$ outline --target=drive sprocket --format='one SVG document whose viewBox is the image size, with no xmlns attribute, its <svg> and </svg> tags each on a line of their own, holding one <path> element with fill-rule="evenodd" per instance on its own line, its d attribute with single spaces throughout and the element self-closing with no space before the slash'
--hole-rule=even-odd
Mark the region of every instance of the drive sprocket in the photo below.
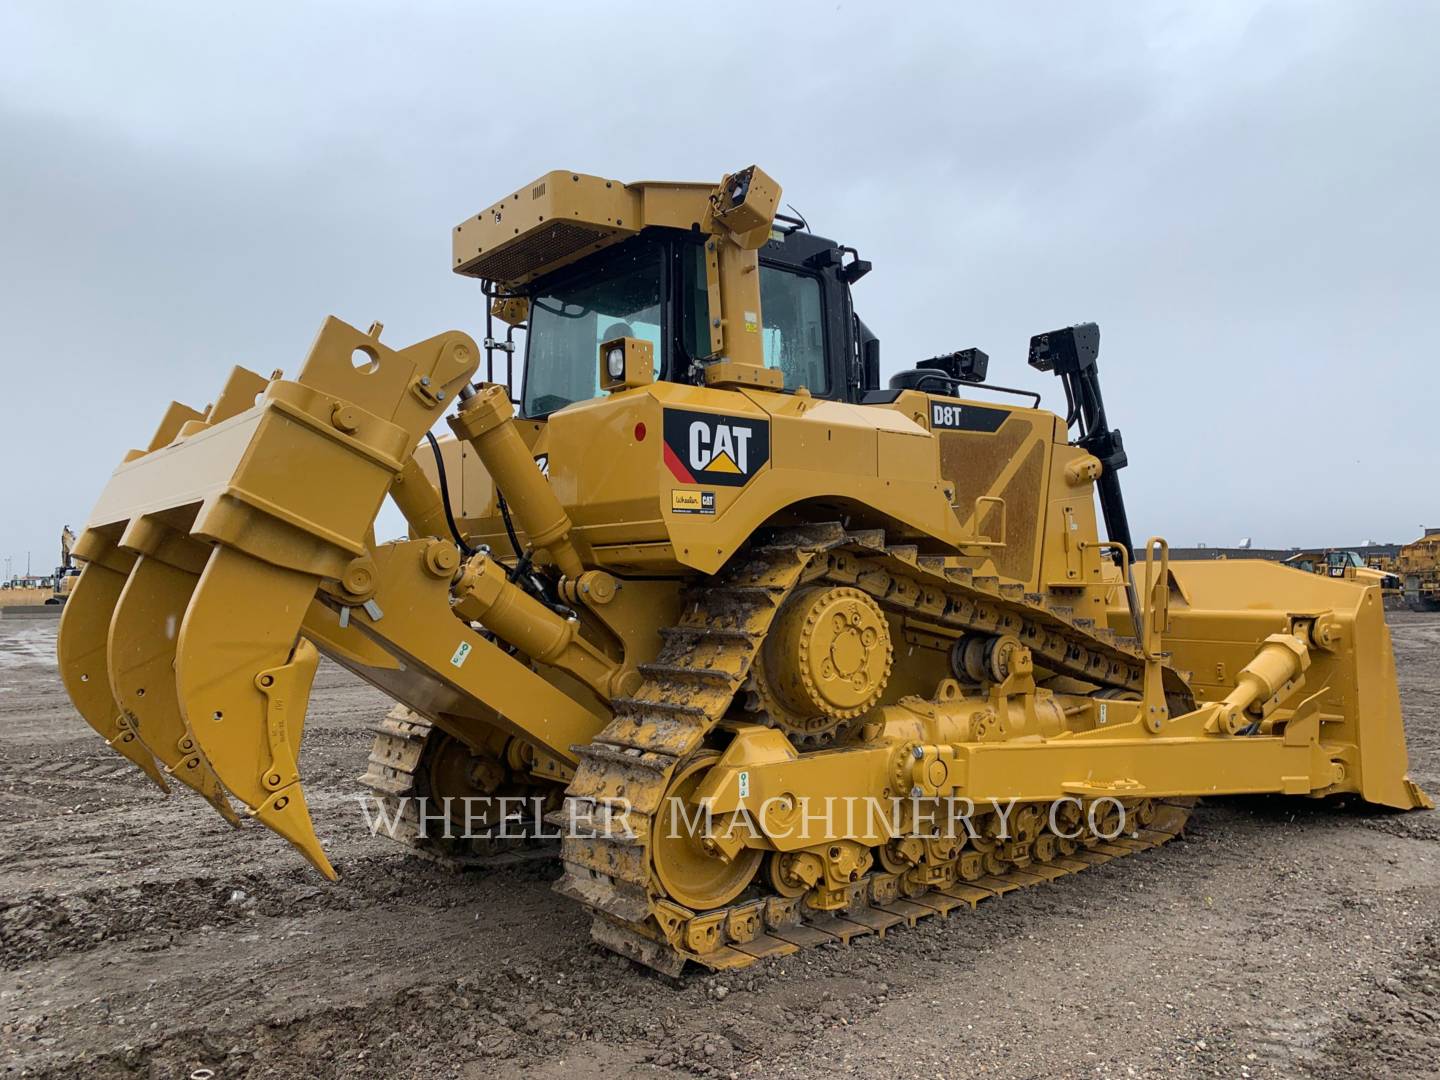
<svg viewBox="0 0 1440 1080">
<path fill-rule="evenodd" d="M 755 663 L 748 685 L 747 709 L 782 731 L 799 747 L 812 750 L 841 739 L 851 722 L 878 704 L 891 675 L 893 655 L 889 625 L 877 601 L 856 587 L 823 584 L 803 587 L 787 599 Z"/>
</svg>

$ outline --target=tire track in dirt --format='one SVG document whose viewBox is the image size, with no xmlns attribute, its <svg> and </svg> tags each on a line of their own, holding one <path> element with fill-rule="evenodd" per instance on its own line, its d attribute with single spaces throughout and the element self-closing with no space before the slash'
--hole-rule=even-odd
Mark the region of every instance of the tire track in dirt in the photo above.
<svg viewBox="0 0 1440 1080">
<path fill-rule="evenodd" d="M 410 903 L 432 910 L 445 910 L 468 903 L 465 894 L 455 889 L 424 889 L 425 881 L 449 877 L 443 871 L 418 867 L 395 859 L 375 858 L 341 864 L 346 873 L 339 883 L 321 886 L 304 870 L 257 872 L 225 877 L 205 876 L 178 880 L 92 888 L 62 896 L 41 892 L 13 899 L 0 899 L 0 970 L 9 970 L 145 935 L 165 935 L 170 941 L 202 927 L 217 928 L 242 924 L 259 917 L 302 917 L 313 912 L 353 910 L 401 894 L 410 894 Z M 553 869 L 538 867 L 529 873 L 553 876 Z M 523 878 L 527 868 L 515 868 L 512 875 Z"/>
<path fill-rule="evenodd" d="M 269 1076 L 580 1080 L 621 1075 L 730 1077 L 893 1076 L 1286 1076 L 1421 1075 L 1434 1067 L 1440 814 L 1383 815 L 1297 801 L 1231 800 L 1200 806 L 1186 840 L 967 913 L 726 975 L 692 974 L 671 986 L 592 946 L 580 914 L 548 891 L 553 868 L 534 864 L 463 878 L 407 858 L 367 833 L 354 802 L 369 740 L 364 729 L 388 708 L 381 696 L 323 665 L 300 759 L 320 833 L 343 875 L 339 885 L 323 884 L 279 838 L 251 825 L 236 834 L 188 791 L 166 800 L 138 778 L 104 776 L 108 753 L 66 705 L 52 667 L 33 661 L 0 672 L 6 715 L 0 770 L 0 1068 L 33 1076 L 170 1077 L 209 1067 L 225 1079 Z M 1440 618 L 1396 613 L 1394 633 L 1414 776 L 1432 784 L 1440 771 Z M 96 775 L 73 776 L 56 762 L 93 762 Z"/>
</svg>

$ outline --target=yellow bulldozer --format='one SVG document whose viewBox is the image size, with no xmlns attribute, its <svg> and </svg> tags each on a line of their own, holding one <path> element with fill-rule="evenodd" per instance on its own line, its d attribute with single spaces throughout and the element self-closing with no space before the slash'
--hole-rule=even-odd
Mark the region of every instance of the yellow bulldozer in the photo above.
<svg viewBox="0 0 1440 1080">
<path fill-rule="evenodd" d="M 1423 612 L 1440 611 L 1440 527 L 1425 528 L 1422 537 L 1403 546 L 1398 556 L 1398 573 L 1402 580 L 1403 594 L 1408 605 L 1413 610 Z"/>
<path fill-rule="evenodd" d="M 1179 834 L 1197 796 L 1258 792 L 1314 798 L 1345 794 L 1400 810 L 1430 805 L 1409 777 L 1393 657 L 1378 588 L 1251 561 L 1172 563 L 1161 538 L 1133 547 L 1119 481 L 1126 451 L 1103 406 L 1093 323 L 1035 335 L 1028 362 L 1060 378 L 1065 412 L 985 381 L 989 357 L 976 348 L 936 356 L 880 384 L 879 342 L 855 313 L 851 291 L 871 264 L 780 211 L 780 186 L 755 166 L 708 184 L 620 181 L 553 171 L 455 226 L 451 269 L 483 283 L 486 338 L 451 331 L 400 349 L 331 317 L 293 379 L 238 369 L 204 411 L 172 403 L 151 440 L 116 468 L 74 549 L 85 566 L 62 617 L 58 657 L 69 696 L 90 725 L 163 788 L 178 780 L 235 823 L 243 815 L 281 835 L 331 878 L 301 786 L 301 737 L 312 678 L 322 654 L 393 697 L 363 779 L 418 850 L 480 857 L 514 833 L 559 836 L 559 892 L 589 909 L 597 942 L 662 971 L 728 967 L 925 918 L 1145 850 Z M 408 538 L 379 544 L 372 527 L 388 494 L 408 521 Z M 524 360 L 519 397 L 494 369 Z"/>
</svg>

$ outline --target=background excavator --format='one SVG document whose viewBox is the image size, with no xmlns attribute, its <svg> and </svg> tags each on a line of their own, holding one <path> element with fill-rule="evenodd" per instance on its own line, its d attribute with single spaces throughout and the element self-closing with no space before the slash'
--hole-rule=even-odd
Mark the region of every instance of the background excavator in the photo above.
<svg viewBox="0 0 1440 1080">
<path fill-rule="evenodd" d="M 55 571 L 52 595 L 45 600 L 46 604 L 62 604 L 67 600 L 81 570 L 75 564 L 73 553 L 76 536 L 68 524 L 63 526 L 60 538 L 60 561 Z"/>
<path fill-rule="evenodd" d="M 60 561 L 50 576 L 23 576 L 0 581 L 0 608 L 15 608 L 21 610 L 34 606 L 58 606 L 64 604 L 81 571 L 72 558 L 72 549 L 77 537 L 69 526 L 64 525 L 59 539 Z"/>
<path fill-rule="evenodd" d="M 1355 796 L 1401 810 L 1430 805 L 1409 777 L 1394 665 L 1378 588 L 1248 561 L 1171 563 L 1163 540 L 1132 544 L 1119 479 L 1126 451 L 1103 406 L 1093 323 L 1035 335 L 1029 363 L 1061 379 L 1063 415 L 985 381 L 988 358 L 976 348 L 932 358 L 880 385 L 878 342 L 855 313 L 850 290 L 871 264 L 779 212 L 779 185 L 754 166 L 709 184 L 619 182 L 560 170 L 519 189 L 454 228 L 452 270 L 480 281 L 489 309 L 484 345 L 457 331 L 399 348 L 328 318 L 296 378 L 237 370 L 204 411 L 172 403 L 151 440 L 117 468 L 74 548 L 85 567 L 64 612 L 58 647 L 62 677 L 75 706 L 106 740 L 164 788 L 178 780 L 235 822 L 239 811 L 289 840 L 323 875 L 335 876 L 312 827 L 298 766 L 310 684 L 321 653 L 393 697 L 364 779 L 408 819 L 418 847 L 474 855 L 506 825 L 500 795 L 562 833 L 560 892 L 590 909 L 597 941 L 667 973 L 693 961 L 716 969 L 885 929 L 1145 850 L 1178 834 L 1197 795 Z M 388 495 L 408 520 L 408 538 L 379 544 L 372 526 Z M 524 329 L 523 378 L 517 400 L 495 369 L 515 363 Z M 894 814 L 819 814 L 815 808 L 862 800 Z M 446 414 L 453 439 L 429 434 Z"/>
</svg>

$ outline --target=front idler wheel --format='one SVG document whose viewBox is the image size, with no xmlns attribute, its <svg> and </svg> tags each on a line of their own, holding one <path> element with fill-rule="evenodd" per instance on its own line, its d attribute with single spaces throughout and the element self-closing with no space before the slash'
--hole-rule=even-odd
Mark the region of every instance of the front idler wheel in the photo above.
<svg viewBox="0 0 1440 1080">
<path fill-rule="evenodd" d="M 742 848 L 728 859 L 707 833 L 709 821 L 702 808 L 692 801 L 693 794 L 720 756 L 714 752 L 702 752 L 694 757 L 676 773 L 652 825 L 651 851 L 653 871 L 665 895 L 675 902 L 695 911 L 705 911 L 724 906 L 741 893 L 753 880 L 765 853 L 760 849 Z"/>
</svg>

